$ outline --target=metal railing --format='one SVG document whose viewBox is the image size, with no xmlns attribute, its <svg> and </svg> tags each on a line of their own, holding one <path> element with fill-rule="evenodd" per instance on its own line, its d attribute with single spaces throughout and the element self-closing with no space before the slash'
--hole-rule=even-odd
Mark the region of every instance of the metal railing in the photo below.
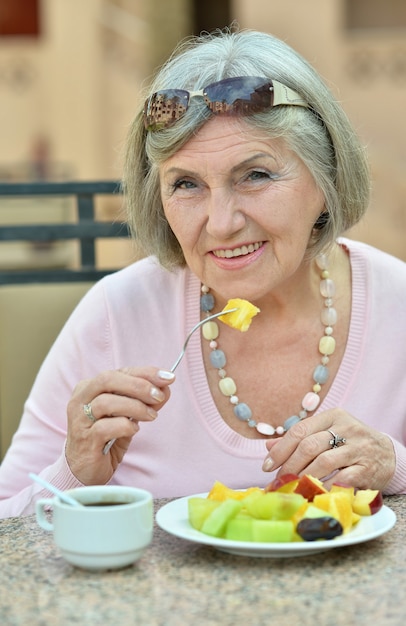
<svg viewBox="0 0 406 626">
<path fill-rule="evenodd" d="M 66 241 L 75 239 L 79 241 L 80 251 L 79 267 L 77 269 L 65 268 L 0 269 L 0 284 L 8 284 L 42 282 L 64 282 L 97 280 L 103 276 L 116 270 L 118 268 L 98 269 L 96 259 L 96 241 L 101 238 L 129 238 L 129 230 L 126 222 L 112 221 L 97 221 L 95 215 L 95 197 L 101 195 L 114 195 L 121 194 L 120 182 L 115 181 L 97 181 L 93 182 L 46 182 L 24 183 L 0 183 L 0 198 L 31 198 L 43 196 L 50 197 L 72 197 L 76 200 L 77 216 L 76 222 L 52 223 L 0 224 L 0 244 L 7 242 L 32 242 L 36 244 L 44 242 Z"/>
</svg>

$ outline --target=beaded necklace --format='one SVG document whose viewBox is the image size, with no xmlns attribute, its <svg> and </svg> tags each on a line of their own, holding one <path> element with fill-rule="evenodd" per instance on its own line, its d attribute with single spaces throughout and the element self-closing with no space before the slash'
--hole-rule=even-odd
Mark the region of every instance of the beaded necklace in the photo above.
<svg viewBox="0 0 406 626">
<path fill-rule="evenodd" d="M 320 273 L 320 294 L 324 300 L 324 304 L 321 314 L 321 321 L 324 326 L 324 334 L 320 339 L 318 349 L 321 355 L 320 363 L 314 368 L 312 390 L 305 394 L 302 400 L 300 409 L 298 413 L 287 418 L 282 426 L 275 427 L 265 422 L 254 420 L 250 406 L 238 399 L 236 382 L 227 375 L 225 368 L 227 361 L 225 353 L 218 347 L 219 325 L 216 321 L 208 322 L 202 326 L 202 336 L 209 342 L 210 350 L 210 363 L 218 370 L 219 378 L 219 389 L 224 396 L 228 397 L 233 409 L 236 418 L 247 423 L 249 427 L 254 428 L 261 434 L 267 436 L 277 435 L 281 436 L 296 423 L 308 417 L 310 413 L 314 412 L 320 403 L 320 392 L 323 384 L 328 380 L 329 374 L 328 364 L 329 358 L 335 351 L 336 342 L 332 335 L 334 326 L 337 321 L 337 312 L 333 305 L 333 297 L 335 293 L 335 283 L 329 276 L 329 263 L 327 255 L 319 255 L 315 260 Z M 201 291 L 201 310 L 209 316 L 215 305 L 215 300 L 208 287 L 202 284 Z"/>
</svg>

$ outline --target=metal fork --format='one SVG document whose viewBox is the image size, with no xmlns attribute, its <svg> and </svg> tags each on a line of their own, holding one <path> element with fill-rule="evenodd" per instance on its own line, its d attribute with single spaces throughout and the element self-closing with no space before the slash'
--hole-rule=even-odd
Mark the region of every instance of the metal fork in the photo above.
<svg viewBox="0 0 406 626">
<path fill-rule="evenodd" d="M 239 307 L 234 307 L 236 308 L 228 309 L 211 315 L 207 317 L 199 322 L 191 329 L 186 338 L 181 351 L 179 355 L 169 371 L 174 372 L 180 363 L 184 356 L 186 351 L 187 346 L 191 337 L 194 333 L 197 330 L 203 325 L 211 320 L 230 313 L 237 311 Z M 103 449 L 103 455 L 106 455 L 114 444 L 116 440 L 115 438 L 108 441 L 105 445 Z"/>
</svg>

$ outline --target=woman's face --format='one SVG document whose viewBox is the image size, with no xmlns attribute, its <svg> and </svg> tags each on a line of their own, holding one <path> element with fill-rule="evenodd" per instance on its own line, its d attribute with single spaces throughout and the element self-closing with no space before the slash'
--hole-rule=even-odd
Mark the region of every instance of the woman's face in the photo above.
<svg viewBox="0 0 406 626">
<path fill-rule="evenodd" d="M 166 217 L 183 250 L 187 264 L 198 277 L 224 300 L 235 296 L 258 301 L 299 273 L 315 221 L 323 209 L 324 199 L 306 166 L 287 146 L 283 140 L 264 138 L 241 118 L 218 116 L 211 119 L 179 151 L 160 166 L 161 196 Z"/>
</svg>

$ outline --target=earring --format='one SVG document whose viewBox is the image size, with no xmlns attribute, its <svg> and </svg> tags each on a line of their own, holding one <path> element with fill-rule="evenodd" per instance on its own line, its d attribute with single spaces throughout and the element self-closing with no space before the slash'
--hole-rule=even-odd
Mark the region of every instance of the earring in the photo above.
<svg viewBox="0 0 406 626">
<path fill-rule="evenodd" d="M 321 230 L 325 227 L 329 220 L 329 214 L 327 211 L 323 211 L 319 216 L 314 224 L 313 228 L 317 230 Z"/>
</svg>

